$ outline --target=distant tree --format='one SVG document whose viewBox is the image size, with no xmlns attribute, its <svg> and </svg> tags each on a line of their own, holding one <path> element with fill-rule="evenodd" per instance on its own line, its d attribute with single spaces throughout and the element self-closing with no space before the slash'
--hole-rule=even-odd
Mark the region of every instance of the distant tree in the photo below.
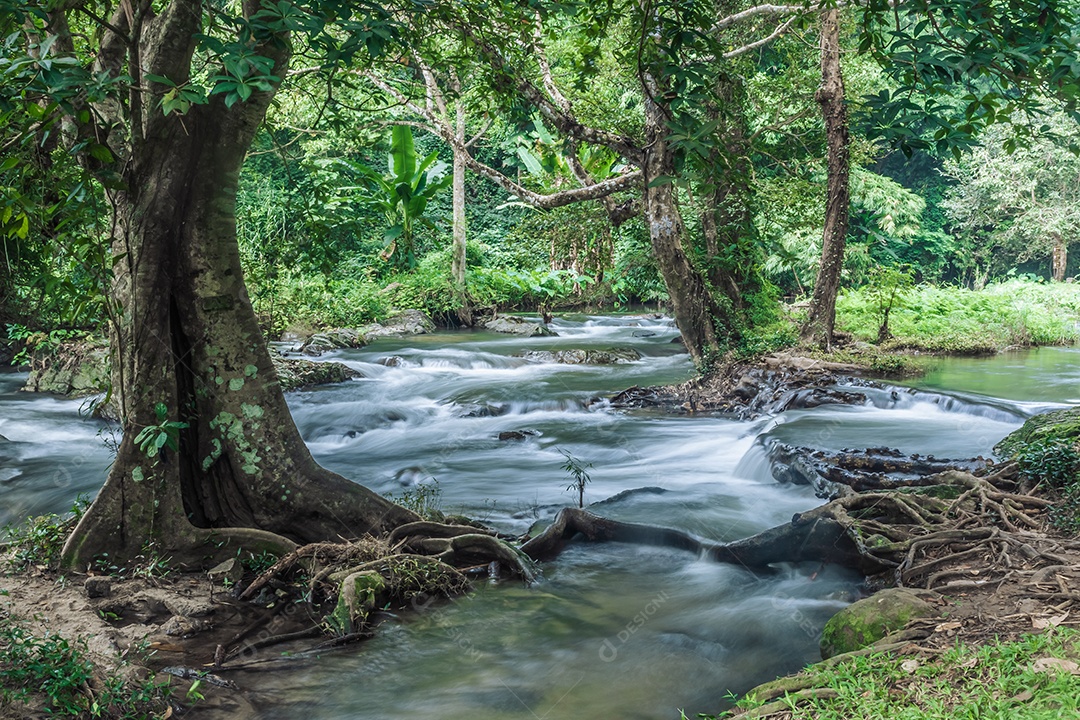
<svg viewBox="0 0 1080 720">
<path fill-rule="evenodd" d="M 983 143 L 957 160 L 946 163 L 943 172 L 956 182 L 948 191 L 945 204 L 948 215 L 978 253 L 985 267 L 992 261 L 1021 262 L 1040 257 L 1050 259 L 1051 279 L 1059 282 L 1065 279 L 1069 246 L 1080 239 L 1080 141 L 1080 126 L 1072 118 L 1059 113 L 1049 118 L 1026 143 L 1010 153 L 1005 149 L 1012 136 L 1006 127 L 993 127 L 983 134 Z M 996 247 L 998 257 L 990 257 Z"/>
</svg>

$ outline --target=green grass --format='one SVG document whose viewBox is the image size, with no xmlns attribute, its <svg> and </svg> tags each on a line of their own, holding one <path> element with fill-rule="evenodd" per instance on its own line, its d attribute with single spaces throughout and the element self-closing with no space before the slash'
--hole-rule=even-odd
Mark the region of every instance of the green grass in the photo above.
<svg viewBox="0 0 1080 720">
<path fill-rule="evenodd" d="M 970 353 L 988 353 L 1015 346 L 1071 344 L 1080 340 L 1080 284 L 1048 284 L 1019 280 L 991 284 L 979 292 L 951 287 L 918 286 L 907 292 L 890 311 L 889 326 L 892 337 L 882 347 L 920 349 L 937 352 Z M 876 340 L 882 314 L 870 288 L 844 291 L 837 303 L 837 329 L 852 333 L 858 339 L 870 342 Z"/>
<path fill-rule="evenodd" d="M 997 642 L 977 647 L 958 646 L 935 658 L 919 658 L 917 667 L 904 666 L 914 658 L 873 655 L 855 657 L 830 667 L 810 667 L 816 688 L 832 688 L 838 697 L 797 702 L 784 701 L 792 710 L 791 720 L 978 720 L 1051 720 L 1080 717 L 1080 677 L 1063 669 L 1035 670 L 1036 661 L 1049 657 L 1074 662 L 1080 659 L 1080 632 L 1059 628 L 1045 634 L 1025 636 L 1014 642 Z M 736 706 L 744 711 L 763 705 L 752 698 L 743 698 Z M 716 717 L 731 717 L 733 710 Z"/>
</svg>

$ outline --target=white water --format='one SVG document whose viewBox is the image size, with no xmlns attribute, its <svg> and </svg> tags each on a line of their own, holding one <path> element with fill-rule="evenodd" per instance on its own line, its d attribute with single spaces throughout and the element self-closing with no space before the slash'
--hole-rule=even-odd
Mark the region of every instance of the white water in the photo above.
<svg viewBox="0 0 1080 720">
<path fill-rule="evenodd" d="M 883 446 L 942 457 L 984 455 L 1027 416 L 1075 395 L 1058 386 L 1052 394 L 1013 392 L 1012 373 L 1024 373 L 1023 387 L 1043 387 L 1031 376 L 1057 377 L 1076 356 L 1044 354 L 1029 368 L 1022 358 L 959 362 L 921 383 L 942 391 L 870 390 L 864 407 L 827 406 L 744 423 L 707 416 L 675 417 L 648 412 L 617 413 L 593 398 L 632 386 L 677 382 L 691 376 L 690 363 L 670 341 L 677 334 L 670 321 L 639 317 L 575 317 L 554 322 L 560 337 L 526 339 L 477 333 L 450 333 L 378 342 L 362 350 L 327 355 L 364 372 L 364 379 L 290 395 L 292 412 L 315 457 L 326 466 L 384 493 L 400 494 L 437 479 L 444 511 L 470 514 L 516 534 L 577 500 L 567 489 L 563 450 L 593 466 L 585 500 L 597 512 L 619 519 L 677 527 L 716 541 L 758 533 L 820 503 L 809 488 L 776 484 L 757 440 L 763 432 L 791 443 L 832 449 Z M 857 596 L 860 578 L 835 568 L 783 567 L 767 577 L 672 550 L 619 545 L 581 546 L 545 565 L 543 579 L 529 588 L 513 582 L 482 586 L 467 598 L 417 609 L 383 625 L 375 640 L 261 677 L 256 695 L 266 718 L 492 718 L 674 718 L 722 709 L 726 696 L 818 659 L 817 637 L 826 619 Z M 0 434 L 13 442 L 0 443 L 0 514 L 5 519 L 67 508 L 77 492 L 100 486 L 110 455 L 97 437 L 99 425 L 77 417 L 78 403 L 14 393 L 22 375 L 0 375 Z M 644 355 L 640 362 L 600 367 L 533 364 L 513 356 L 525 350 L 632 347 Z M 499 432 L 534 431 L 522 441 L 499 441 Z M 987 386 L 979 368 L 995 373 L 1003 362 L 1009 370 Z M 401 359 L 392 368 L 379 363 L 393 355 Z M 999 388 L 999 399 L 978 393 Z"/>
</svg>

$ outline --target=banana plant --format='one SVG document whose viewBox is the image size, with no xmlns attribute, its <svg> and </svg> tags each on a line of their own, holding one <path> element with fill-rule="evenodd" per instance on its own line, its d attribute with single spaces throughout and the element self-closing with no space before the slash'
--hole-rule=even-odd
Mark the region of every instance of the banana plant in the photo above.
<svg viewBox="0 0 1080 720">
<path fill-rule="evenodd" d="M 411 129 L 406 126 L 395 126 L 392 131 L 392 144 L 387 160 L 387 173 L 383 174 L 364 164 L 342 161 L 368 181 L 365 186 L 358 188 L 342 188 L 343 191 L 358 190 L 364 203 L 384 215 L 387 225 L 383 238 L 386 247 L 379 256 L 400 269 L 411 269 L 416 265 L 415 246 L 415 232 L 418 226 L 434 227 L 425 214 L 429 201 L 453 181 L 447 171 L 448 164 L 438 161 L 436 151 L 418 161 Z"/>
</svg>

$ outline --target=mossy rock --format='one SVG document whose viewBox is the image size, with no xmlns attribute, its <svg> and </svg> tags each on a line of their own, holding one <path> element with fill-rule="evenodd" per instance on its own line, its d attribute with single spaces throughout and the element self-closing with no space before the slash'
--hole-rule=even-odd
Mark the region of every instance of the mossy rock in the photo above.
<svg viewBox="0 0 1080 720">
<path fill-rule="evenodd" d="M 862 649 L 901 629 L 912 619 L 937 615 L 937 610 L 917 592 L 902 587 L 883 590 L 849 606 L 835 615 L 826 623 L 820 644 L 822 657 L 826 659 L 844 653 Z"/>
<path fill-rule="evenodd" d="M 353 378 L 363 377 L 360 373 L 340 363 L 334 362 L 318 362 L 297 358 L 284 358 L 272 352 L 271 357 L 279 378 L 282 390 L 286 392 L 320 385 L 340 383 Z"/>
<path fill-rule="evenodd" d="M 29 392 L 40 392 L 75 397 L 82 397 L 105 392 L 110 383 L 110 364 L 107 342 L 103 337 L 73 342 L 68 342 L 49 352 L 35 352 L 32 362 L 32 368 L 23 390 Z"/>
<path fill-rule="evenodd" d="M 349 634 L 354 632 L 366 621 L 369 614 L 376 606 L 377 601 L 387 588 L 386 580 L 377 571 L 365 571 L 349 575 L 341 584 L 337 606 L 325 620 L 330 627 L 343 634 Z"/>
<path fill-rule="evenodd" d="M 1022 427 L 1006 437 L 994 447 L 995 454 L 1003 458 L 1012 458 L 1021 453 L 1026 446 L 1050 440 L 1065 439 L 1080 440 L 1080 408 L 1070 408 L 1037 415 L 1027 420 Z"/>
</svg>

